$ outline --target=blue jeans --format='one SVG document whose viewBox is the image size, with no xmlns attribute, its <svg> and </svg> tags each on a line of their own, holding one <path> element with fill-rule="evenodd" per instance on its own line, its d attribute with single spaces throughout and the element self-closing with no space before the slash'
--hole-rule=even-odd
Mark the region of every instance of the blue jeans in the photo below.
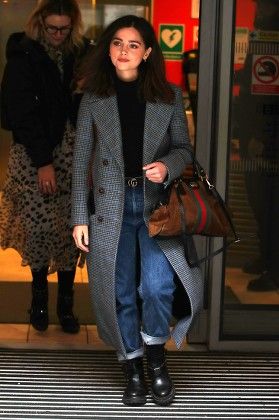
<svg viewBox="0 0 279 420">
<path fill-rule="evenodd" d="M 126 187 L 125 196 L 124 215 L 116 262 L 116 306 L 119 325 L 125 348 L 129 359 L 143 355 L 143 341 L 148 344 L 162 344 L 170 340 L 170 325 L 172 310 L 173 293 L 175 289 L 174 278 L 174 270 L 154 238 L 149 237 L 147 228 L 143 218 L 144 197 L 142 187 Z M 140 319 L 138 304 L 138 294 L 142 302 L 142 314 Z M 140 253 L 140 266 L 137 261 L 138 245 Z M 140 279 L 138 280 L 138 271 L 140 271 Z"/>
</svg>

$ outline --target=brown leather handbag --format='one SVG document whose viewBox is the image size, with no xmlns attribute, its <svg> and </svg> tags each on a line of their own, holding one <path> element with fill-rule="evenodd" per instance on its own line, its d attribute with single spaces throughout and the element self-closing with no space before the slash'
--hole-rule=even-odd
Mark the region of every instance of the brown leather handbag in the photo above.
<svg viewBox="0 0 279 420">
<path fill-rule="evenodd" d="M 193 154 L 193 165 L 192 174 L 189 175 L 189 168 L 187 168 L 183 174 L 164 189 L 163 196 L 155 206 L 148 222 L 149 236 L 161 238 L 167 238 L 180 237 L 184 244 L 186 258 L 192 267 L 216 255 L 224 249 L 223 247 L 204 258 L 194 263 L 189 262 L 187 247 L 187 235 L 202 235 L 214 237 L 231 237 L 233 238 L 226 246 L 233 242 L 239 242 L 231 216 L 230 210 L 214 186 L 209 182 L 208 177 L 200 164 Z"/>
</svg>

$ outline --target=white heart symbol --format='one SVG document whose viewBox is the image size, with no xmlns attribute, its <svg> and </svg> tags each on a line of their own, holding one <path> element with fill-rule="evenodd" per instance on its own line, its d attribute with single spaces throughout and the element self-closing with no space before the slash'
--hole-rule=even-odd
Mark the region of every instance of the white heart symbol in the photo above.
<svg viewBox="0 0 279 420">
<path fill-rule="evenodd" d="M 165 29 L 162 32 L 162 39 L 166 45 L 170 48 L 172 48 L 176 45 L 178 44 L 182 37 L 182 34 L 180 30 L 176 29 L 173 30 Z"/>
</svg>

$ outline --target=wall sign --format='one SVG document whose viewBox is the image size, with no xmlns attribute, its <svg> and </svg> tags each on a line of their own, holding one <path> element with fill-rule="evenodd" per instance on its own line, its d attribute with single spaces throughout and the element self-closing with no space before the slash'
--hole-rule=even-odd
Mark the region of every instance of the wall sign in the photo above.
<svg viewBox="0 0 279 420">
<path fill-rule="evenodd" d="M 181 61 L 183 57 L 184 33 L 184 25 L 170 24 L 159 24 L 159 42 L 165 59 L 175 61 Z"/>
<path fill-rule="evenodd" d="M 279 95 L 279 55 L 253 55 L 252 93 L 258 95 L 264 94 L 265 95 Z"/>
<path fill-rule="evenodd" d="M 273 31 L 255 30 L 251 30 L 249 33 L 249 38 L 251 41 L 268 42 L 279 42 L 279 32 L 277 31 Z"/>
</svg>

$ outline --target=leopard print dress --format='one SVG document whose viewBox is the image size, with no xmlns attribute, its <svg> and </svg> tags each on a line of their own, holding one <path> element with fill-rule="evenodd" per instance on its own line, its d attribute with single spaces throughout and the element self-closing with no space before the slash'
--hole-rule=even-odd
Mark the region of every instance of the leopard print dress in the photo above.
<svg viewBox="0 0 279 420">
<path fill-rule="evenodd" d="M 0 213 L 0 244 L 2 249 L 13 248 L 22 256 L 22 265 L 29 265 L 32 271 L 37 271 L 48 265 L 50 273 L 59 270 L 67 271 L 75 269 L 79 254 L 72 236 L 70 221 L 71 211 L 71 182 L 72 160 L 75 135 L 75 129 L 68 120 L 62 142 L 56 146 L 53 152 L 53 164 L 55 169 L 58 191 L 54 194 L 47 196 L 38 189 L 38 177 L 37 170 L 32 163 L 30 158 L 27 154 L 24 145 L 12 143 L 10 153 L 7 172 L 2 194 Z M 60 56 L 56 55 L 56 61 L 62 78 L 63 70 L 62 53 Z M 49 46 L 42 44 L 53 60 L 54 50 L 48 51 Z"/>
</svg>

